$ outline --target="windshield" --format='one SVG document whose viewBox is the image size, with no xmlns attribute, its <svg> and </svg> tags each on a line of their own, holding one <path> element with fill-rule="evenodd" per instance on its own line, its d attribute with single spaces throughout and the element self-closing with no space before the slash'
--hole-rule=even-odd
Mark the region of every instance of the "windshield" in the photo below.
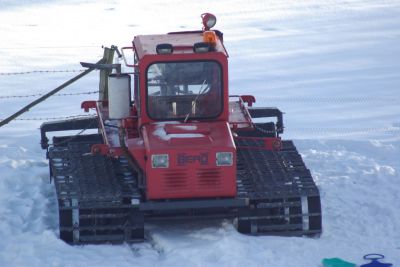
<svg viewBox="0 0 400 267">
<path fill-rule="evenodd" d="M 159 120 L 170 119 L 203 118 L 209 118 L 218 116 L 222 110 L 222 92 L 221 69 L 220 65 L 216 62 L 212 61 L 205 61 L 203 62 L 180 62 L 158 63 L 150 65 L 147 71 L 147 105 L 148 113 L 151 118 Z"/>
</svg>

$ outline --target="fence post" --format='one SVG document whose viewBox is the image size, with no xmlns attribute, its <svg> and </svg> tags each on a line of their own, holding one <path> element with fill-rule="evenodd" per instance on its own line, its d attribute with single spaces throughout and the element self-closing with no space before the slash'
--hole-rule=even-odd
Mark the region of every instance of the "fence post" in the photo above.
<svg viewBox="0 0 400 267">
<path fill-rule="evenodd" d="M 101 101 L 108 100 L 108 77 L 110 73 L 111 75 L 112 70 L 100 70 L 99 93 L 99 100 Z M 112 49 L 105 47 L 104 50 L 103 61 L 104 59 L 104 64 L 111 64 L 113 63 L 114 55 L 114 49 Z"/>
</svg>

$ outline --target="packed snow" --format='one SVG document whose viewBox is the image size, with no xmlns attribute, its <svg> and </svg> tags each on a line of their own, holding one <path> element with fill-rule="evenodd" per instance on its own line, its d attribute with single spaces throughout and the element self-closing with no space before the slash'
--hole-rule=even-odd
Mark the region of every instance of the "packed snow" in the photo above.
<svg viewBox="0 0 400 267">
<path fill-rule="evenodd" d="M 361 258 L 366 253 L 383 253 L 386 257 L 384 261 L 400 266 L 400 52 L 400 2 L 396 0 L 296 0 L 242 1 L 238 0 L 202 1 L 54 0 L 0 0 L 0 119 L 4 119 L 20 108 L 74 76 L 81 69 L 79 61 L 96 62 L 102 55 L 101 45 L 129 46 L 134 35 L 201 29 L 200 14 L 209 11 L 217 16 L 217 29 L 224 31 L 224 41 L 229 53 L 231 95 L 252 94 L 257 98 L 256 106 L 276 106 L 285 112 L 285 139 L 294 139 L 321 192 L 323 215 L 323 233 L 319 238 L 248 236 L 238 234 L 229 220 L 190 223 L 182 225 L 164 223 L 148 225 L 146 229 L 147 241 L 140 244 L 70 246 L 59 239 L 56 198 L 53 185 L 49 183 L 48 164 L 40 147 L 39 126 L 43 121 L 84 114 L 80 107 L 81 101 L 96 99 L 96 94 L 54 96 L 25 114 L 21 118 L 0 129 L 0 266 L 248 266 L 301 267 L 320 266 L 323 258 L 339 257 L 360 265 L 367 262 Z M 99 74 L 94 72 L 61 92 L 65 94 L 97 91 Z M 32 72 L 18 75 L 7 75 L 14 72 Z"/>
<path fill-rule="evenodd" d="M 153 132 L 153 135 L 156 136 L 162 140 L 167 141 L 172 139 L 170 138 L 183 139 L 202 138 L 207 137 L 203 134 L 199 133 L 167 133 L 166 128 L 165 130 L 165 125 L 169 125 L 168 124 L 167 122 L 166 124 L 162 125 L 159 124 Z M 176 127 L 186 130 L 194 130 L 198 128 L 194 126 L 176 125 Z M 173 124 L 175 123 L 170 123 Z"/>
<path fill-rule="evenodd" d="M 181 129 L 187 131 L 193 131 L 197 130 L 197 125 L 176 125 L 175 127 L 179 129 Z"/>
</svg>

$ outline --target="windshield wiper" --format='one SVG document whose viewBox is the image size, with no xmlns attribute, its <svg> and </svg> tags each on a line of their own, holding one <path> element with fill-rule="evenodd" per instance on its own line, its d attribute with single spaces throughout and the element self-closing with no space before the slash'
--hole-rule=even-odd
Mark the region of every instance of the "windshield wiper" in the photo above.
<svg viewBox="0 0 400 267">
<path fill-rule="evenodd" d="M 205 79 L 202 84 L 196 97 L 192 103 L 191 109 L 190 109 L 189 113 L 185 116 L 184 123 L 186 123 L 193 110 L 193 109 L 196 105 L 197 99 L 198 101 L 199 96 L 205 92 L 205 89 L 207 89 L 207 87 L 202 88 L 205 84 L 207 79 Z"/>
</svg>

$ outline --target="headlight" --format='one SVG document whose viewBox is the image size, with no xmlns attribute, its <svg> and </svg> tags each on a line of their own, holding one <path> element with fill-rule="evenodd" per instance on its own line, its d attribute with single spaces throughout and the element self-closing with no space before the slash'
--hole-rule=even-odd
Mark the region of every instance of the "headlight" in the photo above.
<svg viewBox="0 0 400 267">
<path fill-rule="evenodd" d="M 162 43 L 164 44 L 159 44 L 156 46 L 156 50 L 157 54 L 172 54 L 173 50 L 173 46 L 172 45 L 167 43 Z"/>
<path fill-rule="evenodd" d="M 211 49 L 211 45 L 209 43 L 203 42 L 198 42 L 200 43 L 195 43 L 193 49 L 195 53 L 205 53 L 210 51 Z"/>
<path fill-rule="evenodd" d="M 232 166 L 233 162 L 233 153 L 231 152 L 217 152 L 216 155 L 216 165 L 219 166 Z"/>
<path fill-rule="evenodd" d="M 168 154 L 154 154 L 156 155 L 152 155 L 151 159 L 152 163 L 152 167 L 155 168 L 168 168 L 169 166 L 169 159 Z"/>
</svg>

